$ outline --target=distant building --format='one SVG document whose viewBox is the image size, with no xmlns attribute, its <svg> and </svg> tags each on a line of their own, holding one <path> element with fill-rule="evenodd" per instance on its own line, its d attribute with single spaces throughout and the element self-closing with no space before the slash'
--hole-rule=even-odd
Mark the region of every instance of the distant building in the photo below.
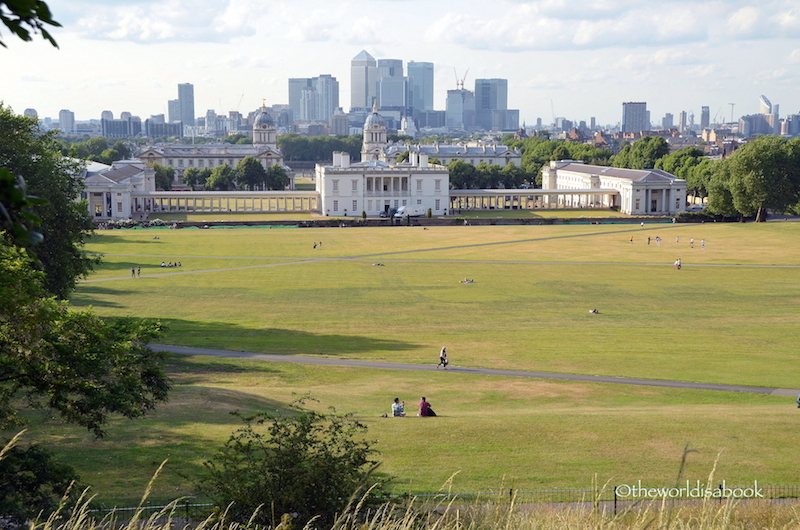
<svg viewBox="0 0 800 530">
<path fill-rule="evenodd" d="M 449 206 L 449 172 L 446 166 L 429 164 L 427 154 L 413 154 L 407 163 L 391 164 L 378 159 L 381 153 L 380 146 L 386 144 L 386 128 L 375 107 L 365 122 L 361 162 L 351 163 L 349 152 L 333 152 L 333 163 L 329 165 L 316 164 L 316 189 L 320 197 L 320 210 L 324 215 L 343 216 L 360 216 L 363 211 L 368 215 L 375 216 L 383 212 L 389 213 L 403 206 L 426 212 L 429 208 L 434 216 L 445 214 Z"/>
<path fill-rule="evenodd" d="M 646 215 L 673 216 L 685 210 L 686 196 L 686 181 L 678 178 L 662 170 L 637 170 L 588 165 L 578 161 L 564 160 L 552 162 L 542 170 L 543 178 L 542 188 L 546 190 L 579 190 L 586 193 L 597 189 L 597 194 L 575 194 L 576 200 L 586 201 L 580 204 L 568 204 L 571 199 L 570 194 L 558 194 L 559 204 L 582 207 L 592 206 L 601 207 L 619 207 L 621 212 L 632 215 Z"/>
<path fill-rule="evenodd" d="M 708 106 L 701 106 L 701 118 L 700 123 L 701 131 L 710 127 L 710 110 Z"/>
<path fill-rule="evenodd" d="M 667 129 L 672 129 L 674 126 L 674 118 L 673 114 L 669 113 L 666 113 L 664 117 L 663 119 L 662 117 L 662 129 L 669 130 Z"/>
<path fill-rule="evenodd" d="M 101 120 L 105 119 L 106 120 L 113 120 L 114 118 L 113 112 L 109 110 L 105 110 L 101 112 Z"/>
<path fill-rule="evenodd" d="M 420 112 L 433 110 L 434 104 L 434 65 L 430 62 L 421 62 L 409 61 L 407 64 L 407 72 L 409 91 L 409 104 L 414 114 L 414 118 Z"/>
<path fill-rule="evenodd" d="M 38 114 L 36 110 L 32 108 L 29 108 L 24 110 L 23 115 L 29 117 L 38 118 Z"/>
<path fill-rule="evenodd" d="M 180 121 L 186 126 L 195 126 L 195 115 L 194 92 L 193 85 L 189 83 L 178 84 L 178 97 L 180 112 Z M 175 121 L 171 119 L 170 121 Z"/>
<path fill-rule="evenodd" d="M 262 106 L 253 124 L 253 144 L 202 144 L 198 145 L 170 144 L 146 147 L 137 154 L 137 158 L 150 165 L 157 163 L 162 166 L 171 166 L 176 170 L 174 183 L 179 184 L 185 170 L 192 167 L 201 169 L 227 165 L 233 168 L 245 157 L 251 156 L 260 161 L 265 169 L 277 164 L 283 166 L 289 175 L 293 190 L 293 177 L 289 168 L 283 164 L 283 156 L 277 145 L 277 134 L 274 122 L 266 107 Z"/>
<path fill-rule="evenodd" d="M 647 115 L 646 102 L 626 102 L 622 104 L 622 109 L 621 132 L 626 133 L 632 133 L 650 130 L 650 126 Z"/>
<path fill-rule="evenodd" d="M 142 131 L 142 127 L 141 118 L 134 116 L 130 116 L 128 112 L 128 119 L 101 119 L 101 135 L 107 138 L 126 138 L 138 136 Z"/>
<path fill-rule="evenodd" d="M 475 97 L 474 92 L 462 88 L 447 91 L 446 114 L 446 119 L 445 126 L 450 130 L 458 130 L 469 131 L 474 130 L 475 122 Z"/>
<path fill-rule="evenodd" d="M 136 160 L 115 161 L 112 166 L 88 161 L 83 176 L 85 188 L 80 197 L 87 201 L 90 215 L 97 221 L 106 221 L 132 218 L 135 209 L 131 199 L 131 192 L 140 192 L 155 191 L 155 173 L 153 169 L 146 167 L 143 162 Z"/>
<path fill-rule="evenodd" d="M 311 78 L 293 78 L 288 80 L 289 96 L 289 106 L 295 119 L 303 121 L 318 120 L 327 122 L 339 106 L 339 84 L 336 78 L 326 74 Z"/>
<path fill-rule="evenodd" d="M 361 111 L 366 112 L 371 109 L 377 96 L 377 79 L 378 73 L 376 60 L 368 53 L 364 49 L 360 53 L 351 60 L 351 112 L 356 111 Z"/>
<path fill-rule="evenodd" d="M 181 117 L 180 102 L 177 98 L 173 100 L 168 100 L 168 111 L 167 115 L 168 117 L 168 121 L 171 123 L 181 122 Z"/>
<path fill-rule="evenodd" d="M 59 113 L 59 128 L 61 133 L 69 135 L 71 134 L 75 134 L 76 130 L 75 125 L 75 120 L 74 113 L 66 109 L 62 109 Z"/>
</svg>

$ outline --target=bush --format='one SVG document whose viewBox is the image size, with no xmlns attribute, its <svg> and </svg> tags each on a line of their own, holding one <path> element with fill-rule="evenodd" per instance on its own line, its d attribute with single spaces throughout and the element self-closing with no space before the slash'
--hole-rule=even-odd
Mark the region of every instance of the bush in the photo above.
<svg viewBox="0 0 800 530">
<path fill-rule="evenodd" d="M 319 525 L 330 525 L 346 508 L 351 498 L 366 495 L 364 506 L 376 505 L 383 493 L 384 480 L 375 480 L 371 476 L 378 464 L 372 458 L 378 451 L 373 447 L 375 442 L 362 439 L 367 427 L 348 414 L 341 414 L 332 409 L 329 413 L 321 413 L 303 408 L 304 401 L 292 406 L 294 414 L 279 416 L 263 413 L 248 417 L 235 413 L 246 425 L 233 433 L 223 447 L 211 460 L 204 462 L 207 474 L 197 485 L 198 489 L 212 499 L 220 510 L 227 510 L 228 516 L 240 522 L 251 520 L 256 524 L 275 527 L 283 514 L 290 513 L 300 528 L 315 516 Z"/>
<path fill-rule="evenodd" d="M 80 479 L 73 467 L 55 461 L 50 452 L 38 445 L 31 445 L 25 449 L 18 446 L 8 447 L 0 460 L 0 512 L 5 520 L 5 526 L 11 527 L 13 523 L 20 524 L 42 515 L 46 517 L 56 511 L 63 496 L 68 492 L 74 502 L 84 488 L 72 484 Z"/>
</svg>

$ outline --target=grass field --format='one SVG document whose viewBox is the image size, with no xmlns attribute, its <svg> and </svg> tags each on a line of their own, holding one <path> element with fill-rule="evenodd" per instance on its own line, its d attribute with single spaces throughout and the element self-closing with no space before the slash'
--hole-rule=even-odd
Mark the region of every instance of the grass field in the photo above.
<svg viewBox="0 0 800 530">
<path fill-rule="evenodd" d="M 177 231 L 138 230 L 101 232 L 88 248 L 106 254 L 104 264 L 73 296 L 75 306 L 93 306 L 99 314 L 158 317 L 171 325 L 164 343 L 237 350 L 435 364 L 439 347 L 446 345 L 454 365 L 797 388 L 796 351 L 800 294 L 800 223 L 752 224 L 467 227 Z M 730 482 L 796 482 L 795 436 L 799 410 L 785 397 L 439 373 L 308 366 L 247 360 L 172 356 L 170 371 L 176 383 L 171 402 L 143 421 L 114 421 L 109 438 L 99 441 L 44 416 L 35 416 L 29 436 L 54 446 L 111 503 L 134 502 L 160 461 L 170 457 L 170 472 L 156 487 L 156 498 L 168 499 L 191 492 L 190 477 L 238 424 L 227 412 L 283 409 L 296 395 L 311 392 L 324 406 L 333 405 L 366 421 L 383 454 L 384 472 L 397 477 L 397 490 L 434 491 L 456 471 L 455 489 L 474 492 L 511 484 L 518 488 L 589 487 L 595 473 L 600 481 L 672 483 L 686 442 L 700 451 L 690 458 L 689 478 L 704 480 L 721 450 L 717 476 Z M 396 395 L 413 407 L 421 394 L 427 396 L 442 417 L 435 420 L 380 418 Z M 182 261 L 181 269 L 160 268 L 161 261 Z M 130 267 L 142 266 L 142 278 L 130 279 Z M 670 265 L 679 256 L 684 262 L 679 272 Z"/>
</svg>

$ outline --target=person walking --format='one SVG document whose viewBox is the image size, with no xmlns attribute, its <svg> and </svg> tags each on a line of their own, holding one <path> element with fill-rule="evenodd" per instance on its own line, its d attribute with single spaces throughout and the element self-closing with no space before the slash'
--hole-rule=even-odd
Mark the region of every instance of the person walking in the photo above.
<svg viewBox="0 0 800 530">
<path fill-rule="evenodd" d="M 131 274 L 132 276 L 130 277 L 135 278 L 136 276 L 135 269 L 133 266 L 131 269 Z"/>
<path fill-rule="evenodd" d="M 141 275 L 141 268 L 139 265 L 137 268 L 137 277 L 140 277 Z"/>
<path fill-rule="evenodd" d="M 445 369 L 446 369 L 449 362 L 447 358 L 446 347 L 442 347 L 441 351 L 440 352 L 440 360 L 438 365 L 437 363 L 437 369 L 440 365 L 441 366 Z"/>
</svg>

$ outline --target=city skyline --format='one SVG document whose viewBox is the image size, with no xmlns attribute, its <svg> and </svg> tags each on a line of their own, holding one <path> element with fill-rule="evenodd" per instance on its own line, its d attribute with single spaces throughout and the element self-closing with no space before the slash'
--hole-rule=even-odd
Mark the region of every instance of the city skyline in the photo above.
<svg viewBox="0 0 800 530">
<path fill-rule="evenodd" d="M 0 99 L 19 113 L 34 107 L 41 117 L 57 118 L 60 109 L 70 109 L 78 120 L 99 119 L 102 110 L 127 111 L 142 118 L 169 112 L 167 102 L 175 98 L 175 86 L 181 82 L 194 84 L 195 118 L 212 109 L 223 115 L 233 110 L 247 114 L 264 100 L 269 104 L 288 104 L 287 79 L 331 75 L 339 80 L 341 104 L 351 101 L 350 60 L 363 49 L 377 59 L 390 58 L 434 64 L 434 109 L 445 110 L 445 97 L 469 68 L 466 86 L 472 87 L 476 78 L 508 79 L 508 107 L 520 110 L 519 123 L 552 122 L 554 116 L 610 124 L 619 123 L 621 102 L 644 101 L 655 123 L 668 113 L 678 116 L 682 110 L 700 117 L 702 106 L 708 106 L 712 123 L 757 113 L 762 93 L 781 108 L 781 116 L 800 112 L 800 7 L 788 0 L 742 1 L 672 1 L 665 4 L 596 0 L 577 10 L 574 2 L 505 0 L 489 5 L 475 1 L 357 0 L 333 7 L 318 0 L 261 4 L 252 0 L 200 1 L 170 0 L 157 10 L 151 0 L 118 0 L 107 5 L 93 0 L 52 0 L 47 4 L 62 27 L 51 31 L 62 49 L 53 48 L 39 38 L 27 44 L 3 32 L 8 49 L 0 50 L 7 74 L 0 84 Z"/>
</svg>

